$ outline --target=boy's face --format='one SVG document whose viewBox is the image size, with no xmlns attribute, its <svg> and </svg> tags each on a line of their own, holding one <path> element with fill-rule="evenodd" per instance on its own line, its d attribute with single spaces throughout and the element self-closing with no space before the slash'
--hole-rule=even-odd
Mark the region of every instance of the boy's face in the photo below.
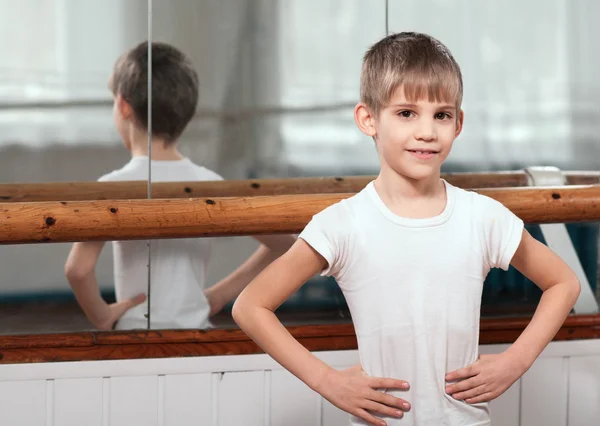
<svg viewBox="0 0 600 426">
<path fill-rule="evenodd" d="M 453 143 L 462 130 L 463 116 L 462 110 L 457 110 L 456 104 L 431 102 L 426 99 L 407 101 L 401 86 L 395 92 L 386 106 L 380 110 L 378 116 L 372 116 L 366 107 L 356 106 L 355 117 L 358 125 L 364 133 L 375 138 L 382 170 L 385 168 L 408 178 L 418 180 L 439 176 L 442 164 L 449 154 Z"/>
</svg>

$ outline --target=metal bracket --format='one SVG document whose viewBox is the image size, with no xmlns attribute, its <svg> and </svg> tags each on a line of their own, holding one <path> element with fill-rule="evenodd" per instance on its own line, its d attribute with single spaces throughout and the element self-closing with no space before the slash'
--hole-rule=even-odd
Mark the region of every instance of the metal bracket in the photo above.
<svg viewBox="0 0 600 426">
<path fill-rule="evenodd" d="M 563 259 L 573 270 L 579 280 L 581 287 L 580 295 L 574 307 L 575 313 L 582 314 L 587 314 L 598 313 L 599 309 L 597 301 L 566 228 L 566 224 L 541 224 L 540 228 L 546 242 L 547 246 Z M 562 186 L 566 184 L 566 180 L 563 175 L 560 169 L 553 167 L 529 167 L 524 170 L 528 177 L 529 186 Z"/>
</svg>

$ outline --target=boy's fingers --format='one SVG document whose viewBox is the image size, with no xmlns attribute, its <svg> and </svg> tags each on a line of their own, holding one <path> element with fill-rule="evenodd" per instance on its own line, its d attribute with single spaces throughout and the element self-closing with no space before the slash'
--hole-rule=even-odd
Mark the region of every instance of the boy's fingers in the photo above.
<svg viewBox="0 0 600 426">
<path fill-rule="evenodd" d="M 136 306 L 142 303 L 146 300 L 146 295 L 144 294 L 139 294 L 135 296 L 134 297 L 127 300 L 126 305 L 128 309 Z"/>
<path fill-rule="evenodd" d="M 469 366 L 453 371 L 449 373 L 445 376 L 446 381 L 453 381 L 461 379 L 465 379 L 477 375 L 478 371 L 477 367 L 473 364 L 469 365 Z"/>
<path fill-rule="evenodd" d="M 405 381 L 401 380 L 393 379 L 377 378 L 373 378 L 371 383 L 372 387 L 376 388 L 393 389 L 400 389 L 405 390 L 409 389 L 409 383 Z"/>
<path fill-rule="evenodd" d="M 469 389 L 463 392 L 453 393 L 452 396 L 455 399 L 460 400 L 464 400 L 477 397 L 478 396 L 487 393 L 485 385 L 480 385 L 480 386 Z"/>
<path fill-rule="evenodd" d="M 403 411 L 381 404 L 377 403 L 373 401 L 368 401 L 365 405 L 365 409 L 370 411 L 379 413 L 382 415 L 391 417 L 402 418 L 404 414 Z"/>
<path fill-rule="evenodd" d="M 483 380 L 477 376 L 464 380 L 460 381 L 456 383 L 446 386 L 446 393 L 450 394 L 475 388 L 483 384 Z"/>
<path fill-rule="evenodd" d="M 144 302 L 146 299 L 146 295 L 142 293 L 137 295 L 132 299 L 136 304 L 140 304 Z"/>
<path fill-rule="evenodd" d="M 407 401 L 389 394 L 381 393 L 383 392 L 374 391 L 373 393 L 369 393 L 369 400 L 384 404 L 386 406 L 399 408 L 405 411 L 410 410 L 410 405 Z"/>
<path fill-rule="evenodd" d="M 385 426 L 387 423 L 383 420 L 375 418 L 373 415 L 369 414 L 366 410 L 362 409 L 357 409 L 355 414 L 356 416 L 361 418 L 369 423 L 369 424 L 379 426 Z"/>
</svg>

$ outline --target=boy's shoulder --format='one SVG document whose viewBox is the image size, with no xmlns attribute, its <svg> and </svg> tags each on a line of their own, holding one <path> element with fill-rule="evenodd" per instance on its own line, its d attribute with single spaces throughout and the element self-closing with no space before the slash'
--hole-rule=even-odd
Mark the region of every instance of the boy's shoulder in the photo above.
<svg viewBox="0 0 600 426">
<path fill-rule="evenodd" d="M 204 166 L 195 163 L 188 159 L 187 160 L 189 163 L 190 168 L 194 171 L 196 176 L 197 176 L 197 180 L 204 181 L 219 181 L 225 179 L 221 175 L 214 171 Z"/>
<path fill-rule="evenodd" d="M 124 181 L 125 180 L 147 180 L 148 171 L 146 169 L 145 173 L 141 168 L 136 166 L 132 160 L 120 168 L 112 171 L 98 178 L 98 182 Z"/>
<path fill-rule="evenodd" d="M 334 203 L 312 216 L 309 226 L 324 229 L 336 230 L 345 234 L 351 234 L 355 229 L 355 225 L 360 222 L 367 222 L 368 220 L 370 202 L 368 194 L 365 189 L 346 198 Z"/>
<path fill-rule="evenodd" d="M 488 195 L 482 194 L 473 190 L 466 190 L 458 187 L 454 187 L 456 202 L 460 214 L 468 216 L 469 220 L 474 221 L 484 227 L 494 226 L 495 222 L 502 224 L 510 223 L 523 222 L 518 216 L 502 203 Z"/>
<path fill-rule="evenodd" d="M 457 204 L 461 205 L 474 212 L 481 213 L 492 211 L 504 207 L 503 204 L 488 195 L 482 194 L 472 189 L 464 189 L 448 184 L 454 192 Z"/>
<path fill-rule="evenodd" d="M 172 181 L 219 181 L 224 179 L 221 175 L 203 166 L 197 164 L 185 157 L 183 160 L 175 161 L 154 161 L 152 164 L 152 180 L 157 182 Z M 98 180 L 99 182 L 122 181 L 147 180 L 148 176 L 148 161 L 147 157 L 134 157 L 126 164 L 120 168 L 102 176 Z"/>
</svg>

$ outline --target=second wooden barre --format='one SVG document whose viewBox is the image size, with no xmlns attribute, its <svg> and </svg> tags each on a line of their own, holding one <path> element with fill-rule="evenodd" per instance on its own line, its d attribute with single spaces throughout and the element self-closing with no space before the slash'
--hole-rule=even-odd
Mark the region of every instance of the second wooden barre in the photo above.
<svg viewBox="0 0 600 426">
<path fill-rule="evenodd" d="M 185 182 L 152 182 L 152 199 L 203 197 L 241 197 L 325 193 L 356 193 L 363 189 L 376 176 L 345 176 L 341 177 L 313 177 L 265 179 Z M 147 199 L 147 181 L 124 181 L 122 182 L 82 182 L 24 183 L 0 184 L 0 202 L 82 201 L 126 199 Z M 463 189 L 482 188 L 513 187 L 528 187 L 528 177 L 524 171 L 506 171 L 483 173 L 451 173 L 441 175 L 450 183 Z M 563 171 L 566 183 L 570 185 L 588 185 L 600 183 L 600 172 L 585 171 Z"/>
</svg>

